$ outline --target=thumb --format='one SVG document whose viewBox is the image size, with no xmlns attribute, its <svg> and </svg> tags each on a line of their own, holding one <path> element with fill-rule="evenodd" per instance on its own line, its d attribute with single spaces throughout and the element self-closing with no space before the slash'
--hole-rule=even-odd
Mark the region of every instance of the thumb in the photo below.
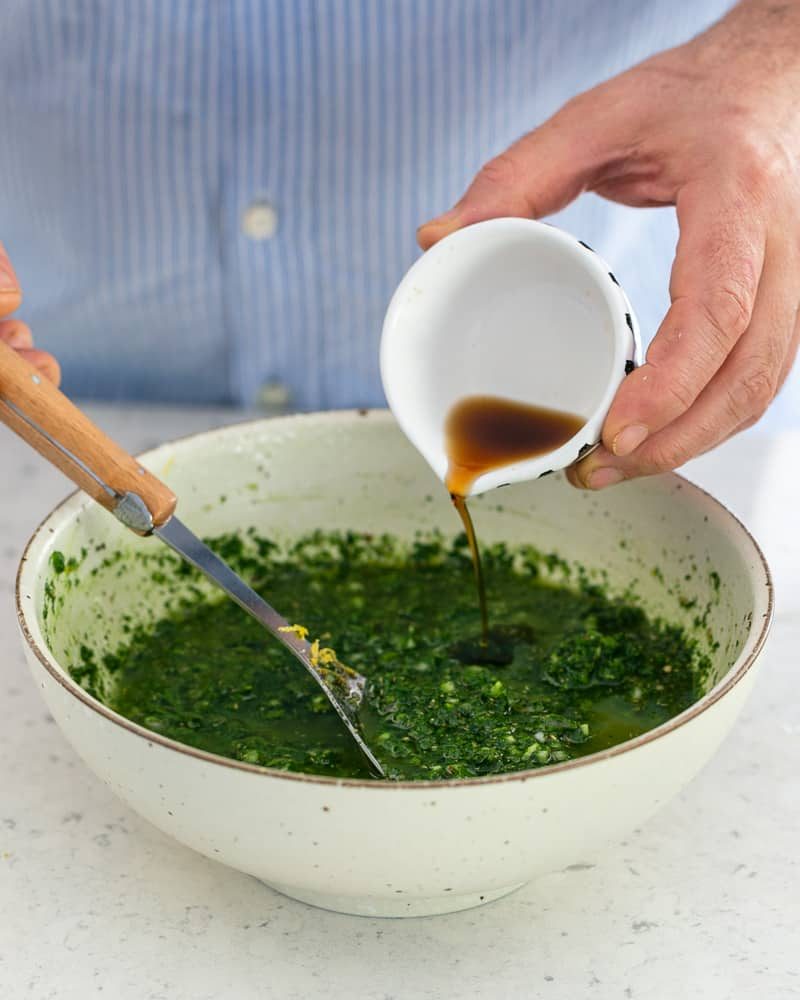
<svg viewBox="0 0 800 1000">
<path fill-rule="evenodd" d="M 417 232 L 417 241 L 425 251 L 445 236 L 467 225 L 492 218 L 510 216 L 536 219 L 554 213 L 575 199 L 614 158 L 611 142 L 612 129 L 597 118 L 605 117 L 595 92 L 591 91 L 572 100 L 539 127 L 521 138 L 505 151 L 484 165 L 464 195 L 450 211 L 422 225 Z"/>
</svg>

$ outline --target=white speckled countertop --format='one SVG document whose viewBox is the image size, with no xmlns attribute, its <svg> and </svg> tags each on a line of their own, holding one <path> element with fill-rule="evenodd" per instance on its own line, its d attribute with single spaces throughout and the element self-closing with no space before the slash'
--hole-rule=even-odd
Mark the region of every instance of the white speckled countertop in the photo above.
<svg viewBox="0 0 800 1000">
<path fill-rule="evenodd" d="M 779 1000 L 800 996 L 800 677 L 796 655 L 800 638 L 800 432 L 771 436 L 752 432 L 694 463 L 686 472 L 728 504 L 755 533 L 773 567 L 777 591 L 777 616 L 756 691 L 721 752 L 690 787 L 629 840 L 482 908 L 433 919 L 383 920 L 342 916 L 306 907 L 174 843 L 128 809 L 80 763 L 49 717 L 25 667 L 14 619 L 13 580 L 22 545 L 38 522 L 67 490 L 65 481 L 5 430 L 0 428 L 0 654 L 0 999 L 5 1000 L 257 1000 L 480 998 L 683 1000 Z M 238 417 L 221 411 L 94 407 L 91 411 L 102 425 L 132 450 Z"/>
</svg>

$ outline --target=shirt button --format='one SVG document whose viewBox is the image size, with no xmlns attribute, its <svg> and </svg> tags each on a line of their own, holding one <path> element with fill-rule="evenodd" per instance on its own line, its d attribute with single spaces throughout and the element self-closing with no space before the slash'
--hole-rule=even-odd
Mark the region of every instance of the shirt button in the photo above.
<svg viewBox="0 0 800 1000">
<path fill-rule="evenodd" d="M 242 232 L 249 238 L 255 241 L 262 241 L 272 238 L 278 229 L 278 215 L 272 204 L 265 200 L 258 200 L 252 202 L 243 212 L 241 222 Z"/>
<path fill-rule="evenodd" d="M 275 380 L 271 380 L 264 383 L 258 393 L 257 400 L 259 407 L 268 414 L 276 414 L 285 413 L 289 408 L 291 393 L 289 387 L 283 383 Z"/>
</svg>

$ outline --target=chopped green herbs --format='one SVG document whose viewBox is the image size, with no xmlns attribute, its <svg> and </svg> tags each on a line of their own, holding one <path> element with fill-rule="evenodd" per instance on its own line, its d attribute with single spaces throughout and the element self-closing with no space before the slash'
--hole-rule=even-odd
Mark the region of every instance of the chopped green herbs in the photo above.
<svg viewBox="0 0 800 1000">
<path fill-rule="evenodd" d="M 464 538 L 425 537 L 407 546 L 388 536 L 314 533 L 285 549 L 261 538 L 226 536 L 213 544 L 292 621 L 300 622 L 369 681 L 361 717 L 365 735 L 392 779 L 443 779 L 502 773 L 544 766 L 601 750 L 648 730 L 684 709 L 697 697 L 707 662 L 683 630 L 649 618 L 641 608 L 615 598 L 555 557 L 500 545 L 486 546 L 484 557 L 493 628 L 488 652 L 481 646 L 471 563 Z M 366 777 L 366 768 L 324 695 L 288 652 L 229 600 L 209 602 L 200 595 L 149 628 L 132 628 L 124 646 L 109 656 L 84 648 L 71 674 L 90 691 L 120 713 L 154 731 L 199 748 L 252 764 L 336 776 Z M 572 586 L 557 586 L 544 580 L 546 568 L 561 568 Z M 167 585 L 173 572 L 185 577 L 187 568 L 167 561 L 159 569 Z M 53 570 L 62 573 L 65 563 L 53 556 Z"/>
</svg>

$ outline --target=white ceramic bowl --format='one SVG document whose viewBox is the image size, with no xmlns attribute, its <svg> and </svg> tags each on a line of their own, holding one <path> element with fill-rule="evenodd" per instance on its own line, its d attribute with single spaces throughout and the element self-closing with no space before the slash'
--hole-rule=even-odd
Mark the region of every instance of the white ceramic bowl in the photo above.
<svg viewBox="0 0 800 1000">
<path fill-rule="evenodd" d="M 754 681 L 754 663 L 766 636 L 772 606 L 770 578 L 761 553 L 745 529 L 715 500 L 674 474 L 591 495 L 574 491 L 558 475 L 476 501 L 475 516 L 482 538 L 529 542 L 608 573 L 613 589 L 635 584 L 650 610 L 683 622 L 708 609 L 708 626 L 720 644 L 707 694 L 682 714 L 653 731 L 602 753 L 543 769 L 490 778 L 414 784 L 332 779 L 270 771 L 189 748 L 133 724 L 89 697 L 65 670 L 81 643 L 112 648 L 121 639 L 124 613 L 144 622 L 160 611 L 165 595 L 134 562 L 103 567 L 102 559 L 118 547 L 131 552 L 160 543 L 135 538 L 82 494 L 72 495 L 51 514 L 31 539 L 20 566 L 17 589 L 19 619 L 33 676 L 59 726 L 90 768 L 136 811 L 182 843 L 302 900 L 334 910 L 390 916 L 443 913 L 498 898 L 537 875 L 584 860 L 640 823 L 685 785 L 710 757 L 734 721 Z M 180 514 L 192 528 L 209 535 L 253 525 L 262 533 L 286 539 L 320 526 L 412 534 L 419 528 L 459 529 L 448 497 L 390 417 L 381 412 L 307 415 L 240 425 L 167 444 L 145 455 L 142 461 L 177 490 Z M 84 546 L 90 551 L 73 577 L 80 586 L 58 590 L 63 602 L 58 614 L 42 621 L 50 553 L 78 554 Z"/>
<path fill-rule="evenodd" d="M 403 429 L 443 482 L 447 473 L 445 422 L 452 405 L 469 395 L 489 395 L 568 412 L 584 418 L 584 424 L 572 438 L 554 451 L 488 471 L 473 482 L 468 495 L 475 495 L 504 484 L 522 482 L 568 466 L 600 440 L 602 427 L 617 389 L 632 365 L 640 362 L 641 348 L 634 310 L 607 264 L 584 243 L 552 225 L 520 218 L 499 218 L 468 226 L 443 239 L 414 263 L 393 295 L 383 324 L 380 358 L 382 380 L 389 406 Z"/>
</svg>

